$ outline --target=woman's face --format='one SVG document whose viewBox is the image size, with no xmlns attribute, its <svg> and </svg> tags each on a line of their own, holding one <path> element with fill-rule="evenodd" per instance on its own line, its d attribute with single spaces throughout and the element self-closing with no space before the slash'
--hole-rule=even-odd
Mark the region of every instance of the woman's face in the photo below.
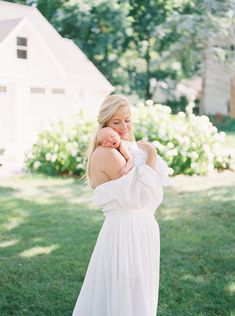
<svg viewBox="0 0 235 316">
<path fill-rule="evenodd" d="M 129 110 L 129 106 L 125 105 L 123 106 L 121 106 L 112 117 L 108 121 L 106 126 L 113 128 L 116 132 L 120 135 L 121 139 L 128 139 L 132 126 L 130 108 Z"/>
</svg>

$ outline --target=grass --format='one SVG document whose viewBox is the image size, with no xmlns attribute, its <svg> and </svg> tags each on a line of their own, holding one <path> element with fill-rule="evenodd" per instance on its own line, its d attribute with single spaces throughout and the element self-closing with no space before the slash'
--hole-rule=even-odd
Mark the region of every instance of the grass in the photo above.
<svg viewBox="0 0 235 316">
<path fill-rule="evenodd" d="M 85 191 L 82 183 L 78 180 L 33 176 L 16 176 L 11 178 L 0 179 L 0 290 L 0 315 L 30 316 L 53 315 L 51 316 L 71 315 L 77 297 L 84 278 L 88 263 L 103 221 L 103 214 L 90 201 L 90 193 Z M 235 237 L 235 173 L 226 172 L 205 177 L 191 177 L 177 176 L 172 180 L 173 186 L 166 189 L 164 202 L 155 214 L 159 223 L 161 235 L 161 266 L 158 316 L 178 316 L 235 315 L 235 279 L 234 270 L 235 258 L 234 253 Z"/>
</svg>

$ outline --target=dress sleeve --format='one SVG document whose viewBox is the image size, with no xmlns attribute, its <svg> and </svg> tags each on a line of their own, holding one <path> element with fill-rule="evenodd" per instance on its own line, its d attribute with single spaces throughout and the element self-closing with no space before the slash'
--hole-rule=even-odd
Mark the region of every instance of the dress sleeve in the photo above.
<svg viewBox="0 0 235 316">
<path fill-rule="evenodd" d="M 160 181 L 162 185 L 162 186 L 166 186 L 171 185 L 169 178 L 168 171 L 168 166 L 166 162 L 158 155 L 157 154 L 156 167 L 156 171 L 158 172 Z"/>
<path fill-rule="evenodd" d="M 163 191 L 159 173 L 146 164 L 144 164 L 139 167 L 134 167 L 125 175 L 118 179 L 111 182 L 112 192 L 113 197 L 120 205 L 124 207 L 126 206 L 130 208 L 142 208 L 149 204 L 153 204 L 157 207 L 160 205 L 163 199 Z"/>
</svg>

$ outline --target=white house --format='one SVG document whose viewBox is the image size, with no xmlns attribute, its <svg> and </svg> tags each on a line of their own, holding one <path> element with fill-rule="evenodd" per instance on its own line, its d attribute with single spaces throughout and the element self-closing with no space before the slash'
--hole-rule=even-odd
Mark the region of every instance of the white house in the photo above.
<svg viewBox="0 0 235 316">
<path fill-rule="evenodd" d="M 223 115 L 227 115 L 234 119 L 235 119 L 235 68 L 234 63 L 227 61 L 223 62 L 214 60 L 211 55 L 211 50 L 208 50 L 205 60 L 204 78 L 203 82 L 202 95 L 202 101 L 200 105 L 200 114 L 214 114 L 218 113 Z M 234 39 L 230 38 L 227 42 L 224 39 L 217 43 L 216 43 L 218 47 L 224 46 L 223 48 L 225 52 L 233 54 L 235 49 L 235 43 Z"/>
<path fill-rule="evenodd" d="M 72 41 L 62 37 L 36 8 L 4 1 L 0 1 L 0 149 L 6 149 L 16 156 L 17 150 L 22 153 L 35 138 L 39 130 L 48 122 L 69 116 L 73 116 L 81 107 L 85 107 L 95 113 L 103 99 L 115 89 L 94 65 Z"/>
</svg>

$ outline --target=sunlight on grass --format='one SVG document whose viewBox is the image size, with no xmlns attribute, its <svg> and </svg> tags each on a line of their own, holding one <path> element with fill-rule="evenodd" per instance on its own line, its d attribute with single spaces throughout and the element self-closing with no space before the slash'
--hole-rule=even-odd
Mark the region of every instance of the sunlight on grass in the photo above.
<svg viewBox="0 0 235 316">
<path fill-rule="evenodd" d="M 181 279 L 186 280 L 194 281 L 196 283 L 204 283 L 206 281 L 204 276 L 200 275 L 195 275 L 190 274 L 186 275 Z"/>
<path fill-rule="evenodd" d="M 62 199 L 70 201 L 70 203 L 78 204 L 85 203 L 89 203 L 90 199 L 91 191 L 84 188 L 80 188 L 78 185 L 78 189 L 77 196 L 71 189 L 71 185 L 73 184 L 73 180 L 69 179 L 60 181 L 58 178 L 48 180 L 48 183 L 47 183 L 41 179 L 32 179 L 32 184 L 30 187 L 26 181 L 22 181 L 21 180 L 19 184 L 17 177 L 13 186 L 11 182 L 11 187 L 13 187 L 17 190 L 14 194 L 14 198 L 29 200 L 33 200 L 41 205 L 48 205 L 53 203 L 52 198 L 56 195 Z"/>
<path fill-rule="evenodd" d="M 19 254 L 20 257 L 29 258 L 33 257 L 37 255 L 44 254 L 49 254 L 60 246 L 56 245 L 51 245 L 53 246 L 43 247 L 34 247 L 30 249 L 26 250 Z"/>
<path fill-rule="evenodd" d="M 86 191 L 80 181 L 69 179 L 13 176 L 15 177 L 0 179 L 0 187 L 3 193 L 0 197 L 0 227 L 2 238 L 0 243 L 1 257 L 0 280 L 0 315 L 56 315 L 61 316 L 71 315 L 73 306 L 85 275 L 87 266 L 103 220 L 102 211 L 92 203 L 91 192 Z M 182 176 L 172 177 L 172 186 L 166 188 L 164 202 L 156 212 L 161 232 L 161 273 L 159 311 L 158 316 L 207 316 L 234 316 L 234 295 L 235 289 L 233 249 L 234 239 L 234 227 L 235 173 L 223 172 L 204 177 L 194 176 L 190 177 Z"/>
<path fill-rule="evenodd" d="M 200 176 L 196 176 L 186 177 L 182 175 L 178 175 L 172 178 L 171 180 L 176 191 L 180 192 L 184 191 L 185 192 L 193 192 L 211 189 L 212 188 L 224 186 L 235 185 L 234 174 L 234 172 L 228 171 L 224 171 L 222 175 L 218 172 L 214 172 L 207 176 L 202 177 Z"/>
<path fill-rule="evenodd" d="M 164 213 L 162 215 L 162 219 L 166 221 L 169 220 L 173 220 L 179 218 L 177 217 L 181 217 L 181 213 L 179 208 L 172 208 L 170 209 L 165 209 Z"/>
<path fill-rule="evenodd" d="M 14 217 L 10 219 L 9 222 L 4 225 L 5 229 L 7 230 L 11 230 L 15 228 L 24 222 L 24 220 L 22 218 L 18 217 Z"/>
<path fill-rule="evenodd" d="M 1 242 L 0 243 L 0 248 L 4 248 L 15 245 L 16 244 L 19 242 L 19 239 L 11 239 L 13 240 L 9 240 Z"/>
<path fill-rule="evenodd" d="M 235 292 L 235 282 L 231 282 L 228 286 L 227 289 L 231 294 L 234 294 Z"/>
<path fill-rule="evenodd" d="M 32 241 L 37 242 L 37 243 L 42 241 L 43 239 L 40 237 L 39 237 L 32 238 Z"/>
</svg>

